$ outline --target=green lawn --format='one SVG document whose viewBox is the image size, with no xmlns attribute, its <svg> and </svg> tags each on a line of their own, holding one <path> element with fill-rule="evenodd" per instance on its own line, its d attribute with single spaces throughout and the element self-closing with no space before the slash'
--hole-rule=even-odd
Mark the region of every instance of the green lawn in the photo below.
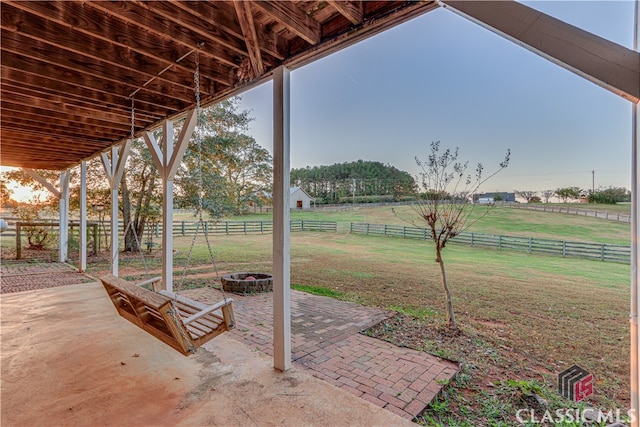
<svg viewBox="0 0 640 427">
<path fill-rule="evenodd" d="M 506 207 L 495 207 L 488 210 L 481 206 L 475 206 L 468 222 L 476 221 L 468 231 L 490 234 L 540 238 L 560 240 L 626 245 L 630 244 L 630 225 L 598 218 L 556 213 L 523 210 Z M 393 225 L 407 225 L 424 226 L 411 206 L 401 206 L 393 209 L 389 207 L 359 208 L 352 210 L 338 212 L 324 211 L 295 211 L 291 213 L 291 219 L 300 219 L 338 222 L 338 232 L 348 232 L 350 222 L 363 222 Z M 258 220 L 269 221 L 273 218 L 270 213 L 264 213 L 237 217 L 233 220 Z"/>
</svg>

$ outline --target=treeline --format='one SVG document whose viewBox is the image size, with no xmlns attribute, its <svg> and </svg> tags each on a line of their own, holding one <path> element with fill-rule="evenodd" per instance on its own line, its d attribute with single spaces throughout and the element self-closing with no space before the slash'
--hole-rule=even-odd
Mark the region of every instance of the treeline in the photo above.
<svg viewBox="0 0 640 427">
<path fill-rule="evenodd" d="M 316 198 L 316 204 L 355 203 L 398 201 L 412 199 L 416 191 L 416 182 L 411 175 L 392 166 L 378 162 L 358 160 L 354 162 L 335 164 L 327 166 L 315 166 L 291 170 L 291 186 L 301 186 L 310 196 Z"/>
</svg>

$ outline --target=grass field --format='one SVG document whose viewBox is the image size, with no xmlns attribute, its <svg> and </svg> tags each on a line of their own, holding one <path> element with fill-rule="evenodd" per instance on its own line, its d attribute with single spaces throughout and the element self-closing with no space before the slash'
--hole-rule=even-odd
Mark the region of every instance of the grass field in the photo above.
<svg viewBox="0 0 640 427">
<path fill-rule="evenodd" d="M 470 223 L 476 221 L 469 230 L 481 233 L 564 240 L 571 241 L 628 245 L 630 241 L 630 225 L 606 220 L 565 214 L 530 211 L 501 207 L 490 208 L 488 212 L 482 207 L 476 207 L 470 217 Z M 392 210 L 390 207 L 362 208 L 340 212 L 318 211 L 294 211 L 291 215 L 292 219 L 304 219 L 338 222 L 339 232 L 348 232 L 350 222 L 423 226 L 417 219 L 416 211 L 411 206 L 401 206 Z M 271 214 L 253 214 L 239 217 L 244 220 L 271 220 Z"/>
<path fill-rule="evenodd" d="M 444 307 L 438 268 L 430 242 L 348 234 L 299 232 L 291 234 L 291 279 L 294 289 L 399 311 L 399 315 L 369 333 L 376 336 L 462 362 L 462 372 L 425 414 L 423 422 L 428 425 L 514 425 L 514 410 L 526 406 L 523 391 L 533 389 L 556 405 L 568 405 L 566 401 L 558 401 L 555 386 L 557 373 L 576 363 L 593 373 L 596 379 L 594 403 L 605 408 L 627 406 L 629 402 L 629 265 L 588 260 L 541 256 L 456 245 L 447 246 L 444 253 L 456 314 L 463 333 L 453 337 L 442 333 Z M 628 243 L 629 226 L 598 219 L 502 208 L 497 208 L 474 227 L 473 231 L 490 233 L 622 244 Z M 271 234 L 244 236 L 215 236 L 214 246 L 218 268 L 222 271 L 260 270 L 271 271 Z M 396 216 L 389 208 L 375 208 L 338 212 L 293 212 L 292 218 L 337 221 L 343 230 L 350 221 L 395 224 L 402 224 L 401 216 L 410 214 L 409 207 L 403 207 Z M 206 264 L 208 255 L 201 236 L 194 251 L 191 272 L 211 270 Z M 175 268 L 182 272 L 191 238 L 175 238 Z M 143 276 L 143 270 L 138 256 L 121 258 L 121 275 Z M 146 258 L 154 274 L 160 270 L 160 255 Z M 91 271 L 97 274 L 109 268 L 105 258 L 103 263 L 90 264 Z M 203 279 L 187 279 L 187 286 L 201 286 Z M 268 214 L 238 218 L 271 220 Z"/>
</svg>

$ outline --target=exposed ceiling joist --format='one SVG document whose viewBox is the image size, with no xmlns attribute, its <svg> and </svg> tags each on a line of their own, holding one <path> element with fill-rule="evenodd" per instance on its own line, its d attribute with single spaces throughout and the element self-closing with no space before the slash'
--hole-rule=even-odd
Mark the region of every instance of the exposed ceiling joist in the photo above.
<svg viewBox="0 0 640 427">
<path fill-rule="evenodd" d="M 331 0 L 326 1 L 333 7 L 342 15 L 349 20 L 352 24 L 356 25 L 361 23 L 363 19 L 363 6 L 361 1 L 353 1 Z"/>
<path fill-rule="evenodd" d="M 264 67 L 257 35 L 252 13 L 252 8 L 250 2 L 236 2 L 234 4 L 237 15 L 245 40 L 246 46 L 249 56 L 254 76 L 262 75 L 264 72 Z"/>
<path fill-rule="evenodd" d="M 358 40 L 437 7 L 434 1 L 378 0 L 328 3 L 323 0 L 268 1 L 235 3 L 230 1 L 108 1 L 52 0 L 33 1 L 7 0 L 2 3 L 0 26 L 0 92 L 2 121 L 1 134 L 2 165 L 65 170 L 129 138 L 132 100 L 135 106 L 135 133 L 156 128 L 165 118 L 176 119 L 192 108 L 195 102 L 194 83 L 195 55 L 198 51 L 202 105 L 209 105 L 267 80 L 277 64 L 291 66 L 316 59 L 345 46 L 349 40 Z"/>
<path fill-rule="evenodd" d="M 292 32 L 312 45 L 320 43 L 322 33 L 320 23 L 308 15 L 298 7 L 295 3 L 274 1 L 275 2 L 261 1 L 254 1 L 253 4 L 275 19 Z"/>
</svg>

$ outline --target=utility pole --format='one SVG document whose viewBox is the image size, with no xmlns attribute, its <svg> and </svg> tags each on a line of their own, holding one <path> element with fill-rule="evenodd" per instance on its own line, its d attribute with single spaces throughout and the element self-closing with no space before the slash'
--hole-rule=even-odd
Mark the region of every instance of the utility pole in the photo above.
<svg viewBox="0 0 640 427">
<path fill-rule="evenodd" d="M 596 193 L 595 192 L 595 170 L 592 170 L 592 194 Z"/>
<path fill-rule="evenodd" d="M 354 178 L 353 177 L 352 182 L 353 187 L 352 192 L 353 195 L 352 204 L 355 205 L 356 185 L 356 179 Z"/>
</svg>

